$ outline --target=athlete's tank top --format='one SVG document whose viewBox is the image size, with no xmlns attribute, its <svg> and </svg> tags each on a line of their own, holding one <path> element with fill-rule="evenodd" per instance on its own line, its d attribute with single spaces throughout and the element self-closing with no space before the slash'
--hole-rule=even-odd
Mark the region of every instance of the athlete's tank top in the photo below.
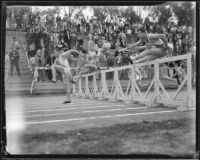
<svg viewBox="0 0 200 160">
<path fill-rule="evenodd" d="M 62 58 L 62 55 L 61 55 L 58 60 L 59 60 L 59 62 L 63 65 L 64 65 L 65 68 L 70 68 L 69 65 L 68 59 L 66 58 Z"/>
<path fill-rule="evenodd" d="M 160 38 L 158 39 L 155 34 L 147 34 L 147 38 L 149 42 L 153 45 L 158 46 L 163 46 L 164 44 L 162 40 Z"/>
</svg>

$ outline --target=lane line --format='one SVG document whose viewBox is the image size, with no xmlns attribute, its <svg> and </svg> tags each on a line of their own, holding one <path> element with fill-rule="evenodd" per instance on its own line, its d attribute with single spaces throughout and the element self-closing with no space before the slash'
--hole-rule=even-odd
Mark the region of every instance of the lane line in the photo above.
<svg viewBox="0 0 200 160">
<path fill-rule="evenodd" d="M 20 117 L 25 117 L 23 118 L 28 117 L 43 117 L 50 116 L 65 115 L 72 114 L 87 113 L 91 113 L 106 112 L 115 111 L 119 111 L 124 110 L 122 111 L 129 110 L 134 110 L 147 108 L 148 107 L 144 107 L 132 108 L 134 107 L 130 108 L 118 109 L 114 109 L 100 110 L 89 111 L 75 112 L 64 113 L 52 114 L 39 115 L 25 116 L 18 116 L 7 118 L 10 119 L 14 119 Z"/>
<path fill-rule="evenodd" d="M 15 102 L 19 104 L 15 104 L 15 106 L 23 106 L 21 105 L 28 107 L 26 106 L 31 107 L 37 106 L 35 107 L 38 108 L 36 107 L 40 105 L 44 105 L 44 103 L 34 103 L 34 104 L 19 102 Z M 68 105 L 77 105 L 77 102 L 83 104 L 87 104 L 96 103 L 96 102 L 104 104 L 105 103 L 112 103 L 108 101 L 90 101 L 86 102 L 76 101 L 76 103 L 73 102 Z M 45 105 L 53 105 L 58 104 L 62 105 L 62 103 L 57 103 L 59 102 L 53 103 L 54 102 L 48 103 L 45 102 Z M 6 105 L 13 105 L 14 102 L 10 103 L 12 102 L 6 102 Z"/>
<path fill-rule="evenodd" d="M 125 105 L 119 105 L 115 104 L 117 105 L 112 105 L 104 106 L 106 105 L 94 107 L 86 107 L 76 108 L 78 107 L 72 108 L 59 109 L 47 110 L 40 110 L 34 111 L 36 110 L 30 111 L 21 111 L 18 113 L 23 113 L 21 112 L 25 113 L 40 112 L 56 111 L 69 110 L 77 110 L 82 109 L 86 109 L 90 108 L 88 109 L 95 108 L 102 108 L 109 107 L 120 106 L 124 106 L 125 108 Z M 6 114 L 12 113 L 13 112 L 10 112 Z M 12 111 L 16 113 L 18 112 Z"/>
<path fill-rule="evenodd" d="M 16 108 L 19 107 L 25 109 L 27 111 L 34 109 L 38 109 L 49 108 L 59 108 L 63 107 L 62 108 L 66 106 L 68 107 L 75 106 L 79 107 L 80 106 L 85 106 L 96 105 L 96 103 L 83 103 L 78 104 L 65 104 L 67 105 L 63 104 L 60 104 L 60 106 L 55 106 L 55 104 L 53 104 L 47 107 L 42 107 L 37 105 L 35 105 L 39 107 L 33 107 L 29 106 L 31 107 L 24 106 L 15 106 L 17 105 L 13 106 Z M 14 109 L 14 110 L 9 109 L 5 111 L 10 112 L 24 111 L 25 110 L 19 109 Z M 108 105 L 113 104 L 111 105 L 116 104 L 118 103 L 98 103 L 98 105 Z M 47 105 L 46 103 L 45 106 Z M 42 105 L 44 105 L 43 103 Z M 27 109 L 25 108 L 27 107 Z"/>
<path fill-rule="evenodd" d="M 151 112 L 140 113 L 128 114 L 113 115 L 101 116 L 94 117 L 82 118 L 77 118 L 71 119 L 59 120 L 43 121 L 34 122 L 30 122 L 24 123 L 28 125 L 40 124 L 53 123 L 64 122 L 79 121 L 87 120 L 98 119 L 110 118 L 121 117 L 133 116 L 144 115 L 157 114 L 164 113 L 177 112 L 177 110 L 173 110 L 171 111 L 167 111 Z"/>
</svg>

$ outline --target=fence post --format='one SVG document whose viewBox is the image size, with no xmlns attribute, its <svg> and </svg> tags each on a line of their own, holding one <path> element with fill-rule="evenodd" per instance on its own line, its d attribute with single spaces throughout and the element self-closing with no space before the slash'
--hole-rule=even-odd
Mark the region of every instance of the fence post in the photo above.
<svg viewBox="0 0 200 160">
<path fill-rule="evenodd" d="M 83 95 L 81 83 L 81 77 L 79 80 L 79 86 L 78 97 L 82 97 Z"/>
</svg>

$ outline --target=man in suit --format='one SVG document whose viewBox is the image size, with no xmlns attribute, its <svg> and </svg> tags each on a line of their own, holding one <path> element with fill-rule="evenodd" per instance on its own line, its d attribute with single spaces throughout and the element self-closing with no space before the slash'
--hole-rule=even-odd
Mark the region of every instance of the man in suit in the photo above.
<svg viewBox="0 0 200 160">
<path fill-rule="evenodd" d="M 13 46 L 13 48 L 9 55 L 10 61 L 10 66 L 11 76 L 13 76 L 13 68 L 15 65 L 17 72 L 18 76 L 20 77 L 19 61 L 19 50 L 18 52 L 19 48 L 15 46 Z"/>
</svg>

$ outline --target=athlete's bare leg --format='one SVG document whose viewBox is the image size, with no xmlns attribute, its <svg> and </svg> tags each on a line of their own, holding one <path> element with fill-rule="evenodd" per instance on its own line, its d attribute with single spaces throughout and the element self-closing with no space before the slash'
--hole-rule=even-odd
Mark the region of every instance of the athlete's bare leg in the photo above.
<svg viewBox="0 0 200 160">
<path fill-rule="evenodd" d="M 156 56 L 158 57 L 163 56 L 163 49 L 159 48 L 150 48 L 152 49 L 147 49 L 142 52 L 134 57 L 135 60 L 142 58 L 143 58 L 149 55 Z"/>
</svg>

